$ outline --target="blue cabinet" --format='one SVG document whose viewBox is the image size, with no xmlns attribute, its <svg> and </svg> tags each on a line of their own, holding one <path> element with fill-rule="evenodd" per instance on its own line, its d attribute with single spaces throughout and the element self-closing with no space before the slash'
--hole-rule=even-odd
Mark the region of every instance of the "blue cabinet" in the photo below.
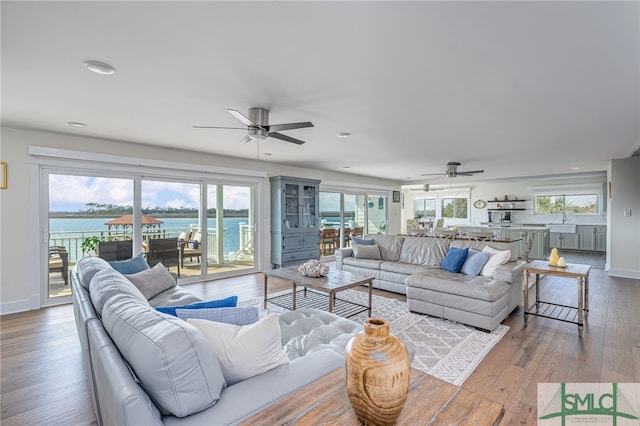
<svg viewBox="0 0 640 426">
<path fill-rule="evenodd" d="M 271 262 L 274 267 L 283 266 L 287 264 L 301 263 L 307 260 L 320 258 L 319 224 L 318 208 L 319 204 L 319 180 L 315 180 L 282 176 L 270 177 L 271 183 Z"/>
</svg>

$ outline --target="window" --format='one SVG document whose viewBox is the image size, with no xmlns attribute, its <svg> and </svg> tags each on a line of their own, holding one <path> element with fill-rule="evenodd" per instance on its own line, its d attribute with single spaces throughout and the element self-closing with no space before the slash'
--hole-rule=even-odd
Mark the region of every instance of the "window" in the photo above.
<svg viewBox="0 0 640 426">
<path fill-rule="evenodd" d="M 436 198 L 430 198 L 428 199 L 414 199 L 414 219 L 436 219 Z"/>
<path fill-rule="evenodd" d="M 592 193 L 586 193 L 582 194 L 543 195 L 535 195 L 535 214 L 598 214 L 600 210 L 599 195 Z"/>
<path fill-rule="evenodd" d="M 464 219 L 468 218 L 468 198 L 442 198 L 442 205 L 441 218 Z"/>
</svg>

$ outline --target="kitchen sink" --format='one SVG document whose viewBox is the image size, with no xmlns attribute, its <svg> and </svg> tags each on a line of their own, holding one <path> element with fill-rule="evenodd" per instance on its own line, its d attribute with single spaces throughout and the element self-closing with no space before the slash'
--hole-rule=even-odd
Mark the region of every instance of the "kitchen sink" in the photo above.
<svg viewBox="0 0 640 426">
<path fill-rule="evenodd" d="M 549 232 L 560 233 L 576 233 L 577 231 L 577 226 L 574 224 L 556 224 L 550 223 L 549 225 L 548 223 L 549 231 Z"/>
</svg>

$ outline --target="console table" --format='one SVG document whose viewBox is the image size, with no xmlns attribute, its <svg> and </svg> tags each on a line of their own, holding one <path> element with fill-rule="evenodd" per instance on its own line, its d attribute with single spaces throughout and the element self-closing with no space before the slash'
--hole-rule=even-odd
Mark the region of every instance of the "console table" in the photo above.
<svg viewBox="0 0 640 426">
<path fill-rule="evenodd" d="M 412 368 L 410 387 L 405 405 L 397 421 L 398 425 L 498 425 L 504 414 L 503 405 Z M 331 424 L 348 426 L 353 425 L 360 425 L 349 402 L 346 390 L 346 373 L 344 368 L 339 368 L 280 400 L 241 423 L 241 425 L 267 424 L 272 425 L 323 425 Z"/>
<path fill-rule="evenodd" d="M 524 295 L 524 325 L 527 326 L 528 320 L 528 315 L 538 316 L 562 321 L 577 324 L 578 328 L 579 337 L 582 337 L 585 313 L 588 316 L 589 304 L 589 273 L 592 265 L 574 264 L 569 264 L 565 267 L 550 266 L 548 261 L 537 260 L 526 264 L 523 268 L 524 276 L 524 283 L 523 287 Z M 578 292 L 577 307 L 555 303 L 551 301 L 544 301 L 540 299 L 540 275 L 553 275 L 568 278 L 575 278 L 577 281 Z M 530 308 L 529 303 L 529 276 L 531 273 L 535 274 L 535 289 L 536 299 L 534 304 Z"/>
</svg>

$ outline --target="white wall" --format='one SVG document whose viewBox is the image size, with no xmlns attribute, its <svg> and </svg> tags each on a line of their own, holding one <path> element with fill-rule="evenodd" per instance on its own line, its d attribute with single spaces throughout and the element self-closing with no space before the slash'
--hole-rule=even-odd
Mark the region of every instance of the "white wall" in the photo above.
<svg viewBox="0 0 640 426">
<path fill-rule="evenodd" d="M 0 290 L 0 314 L 27 310 L 39 306 L 38 296 L 31 293 L 32 278 L 38 275 L 38 247 L 32 247 L 33 234 L 32 219 L 35 204 L 31 188 L 29 146 L 36 146 L 94 153 L 107 154 L 219 167 L 262 171 L 266 172 L 264 201 L 267 213 L 270 209 L 269 194 L 269 176 L 282 175 L 302 177 L 359 187 L 389 188 L 389 200 L 393 189 L 399 189 L 399 185 L 390 181 L 346 174 L 284 166 L 266 161 L 246 160 L 201 153 L 161 148 L 145 145 L 64 134 L 24 130 L 2 127 L 0 131 L 0 160 L 8 162 L 8 189 L 0 191 Z M 389 203 L 390 222 L 389 233 L 399 233 L 400 203 Z M 269 230 L 265 229 L 263 235 L 264 260 L 268 266 L 270 258 Z"/>
<path fill-rule="evenodd" d="M 611 167 L 611 189 L 609 227 L 609 253 L 608 262 L 610 266 L 609 275 L 640 279 L 640 157 L 632 157 L 627 159 L 612 160 Z M 624 210 L 631 211 L 631 217 L 624 215 Z"/>
</svg>

